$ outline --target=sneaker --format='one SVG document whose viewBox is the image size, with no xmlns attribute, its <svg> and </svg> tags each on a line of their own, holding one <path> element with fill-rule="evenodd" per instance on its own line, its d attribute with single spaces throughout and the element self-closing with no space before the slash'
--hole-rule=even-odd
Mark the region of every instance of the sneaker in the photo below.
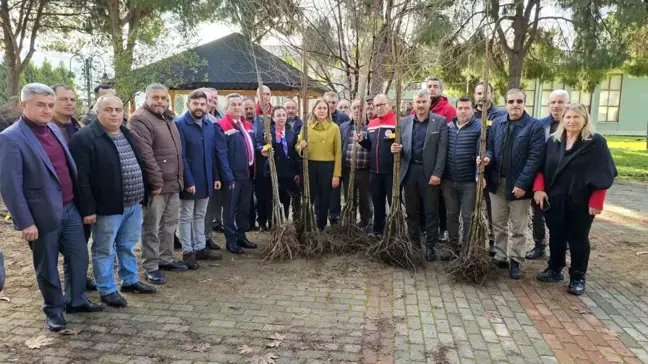
<svg viewBox="0 0 648 364">
<path fill-rule="evenodd" d="M 571 279 L 568 288 L 568 293 L 578 296 L 579 296 L 585 293 L 585 280 L 583 279 L 573 279 L 572 281 Z"/>
<path fill-rule="evenodd" d="M 550 283 L 559 282 L 563 280 L 564 279 L 564 275 L 561 271 L 557 271 L 551 268 L 547 268 L 542 272 L 538 274 L 536 278 L 538 281 Z"/>
<path fill-rule="evenodd" d="M 529 260 L 534 260 L 539 259 L 546 256 L 546 249 L 542 247 L 543 248 L 535 246 L 532 250 L 528 252 L 525 258 Z"/>
</svg>

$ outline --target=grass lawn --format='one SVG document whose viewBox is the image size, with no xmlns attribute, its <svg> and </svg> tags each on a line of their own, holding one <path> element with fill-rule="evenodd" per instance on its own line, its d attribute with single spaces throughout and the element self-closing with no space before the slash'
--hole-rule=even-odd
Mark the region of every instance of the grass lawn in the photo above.
<svg viewBox="0 0 648 364">
<path fill-rule="evenodd" d="M 622 180 L 630 180 L 648 182 L 648 152 L 646 149 L 646 137 L 606 136 L 607 143 L 610 148 L 619 174 L 618 178 Z"/>
</svg>

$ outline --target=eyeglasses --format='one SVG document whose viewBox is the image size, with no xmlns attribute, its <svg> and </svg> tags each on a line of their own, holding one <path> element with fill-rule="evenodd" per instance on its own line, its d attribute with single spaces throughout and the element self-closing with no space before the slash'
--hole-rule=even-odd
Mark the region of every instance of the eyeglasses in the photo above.
<svg viewBox="0 0 648 364">
<path fill-rule="evenodd" d="M 523 104 L 524 102 L 524 100 L 522 99 L 515 99 L 517 100 L 512 99 L 511 100 L 507 100 L 507 102 L 510 106 L 511 105 L 515 103 L 519 104 Z"/>
</svg>

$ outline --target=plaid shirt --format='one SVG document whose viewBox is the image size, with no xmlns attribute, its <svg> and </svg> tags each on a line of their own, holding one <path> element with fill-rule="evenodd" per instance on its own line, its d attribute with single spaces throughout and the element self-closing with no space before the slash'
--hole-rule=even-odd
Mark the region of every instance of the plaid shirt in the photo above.
<svg viewBox="0 0 648 364">
<path fill-rule="evenodd" d="M 365 169 L 369 168 L 369 152 L 370 151 L 359 145 L 358 145 L 356 149 L 357 162 L 356 169 Z M 351 136 L 348 144 L 347 149 L 344 153 L 344 165 L 347 169 L 351 167 L 352 159 L 352 151 L 353 145 L 357 143 L 353 140 L 353 136 Z"/>
</svg>

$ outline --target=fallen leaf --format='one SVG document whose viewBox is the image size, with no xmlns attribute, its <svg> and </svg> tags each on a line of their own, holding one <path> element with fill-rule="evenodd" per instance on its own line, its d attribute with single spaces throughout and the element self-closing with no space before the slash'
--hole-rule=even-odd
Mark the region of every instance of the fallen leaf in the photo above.
<svg viewBox="0 0 648 364">
<path fill-rule="evenodd" d="M 278 359 L 278 355 L 277 355 L 273 353 L 269 353 L 264 356 L 265 364 L 275 364 L 275 359 Z"/>
<path fill-rule="evenodd" d="M 77 335 L 83 331 L 83 328 L 72 328 L 68 329 L 65 329 L 60 331 L 59 333 L 63 335 Z"/>
<path fill-rule="evenodd" d="M 266 338 L 274 340 L 281 341 L 285 340 L 285 335 L 282 335 L 278 333 L 274 333 L 274 334 Z"/>
<path fill-rule="evenodd" d="M 202 344 L 188 344 L 181 347 L 186 351 L 200 352 L 202 353 L 206 351 L 210 348 L 210 344 L 204 343 L 200 343 Z"/>
<path fill-rule="evenodd" d="M 1 296 L 0 298 L 0 302 L 1 301 L 11 302 L 11 299 L 10 298 L 5 296 Z"/>
<path fill-rule="evenodd" d="M 591 313 L 591 311 L 589 309 L 576 307 L 577 306 L 571 306 L 571 309 L 577 313 L 582 315 Z"/>
<path fill-rule="evenodd" d="M 239 350 L 239 354 L 243 355 L 251 353 L 253 353 L 253 349 L 247 345 L 242 345 L 237 349 Z"/>
<path fill-rule="evenodd" d="M 50 345 L 54 342 L 54 338 L 42 335 L 40 336 L 29 339 L 25 341 L 26 346 L 31 349 L 38 349 L 44 346 L 46 346 Z"/>
<path fill-rule="evenodd" d="M 639 251 L 641 252 L 636 252 L 637 257 L 638 256 L 646 254 L 648 254 L 648 251 Z"/>
<path fill-rule="evenodd" d="M 618 332 L 606 328 L 602 328 L 601 331 L 601 333 L 614 337 L 618 337 Z"/>
<path fill-rule="evenodd" d="M 266 344 L 266 347 L 273 348 L 274 346 L 274 348 L 278 347 L 281 343 L 283 341 L 274 340 L 276 341 L 271 342 Z"/>
</svg>

